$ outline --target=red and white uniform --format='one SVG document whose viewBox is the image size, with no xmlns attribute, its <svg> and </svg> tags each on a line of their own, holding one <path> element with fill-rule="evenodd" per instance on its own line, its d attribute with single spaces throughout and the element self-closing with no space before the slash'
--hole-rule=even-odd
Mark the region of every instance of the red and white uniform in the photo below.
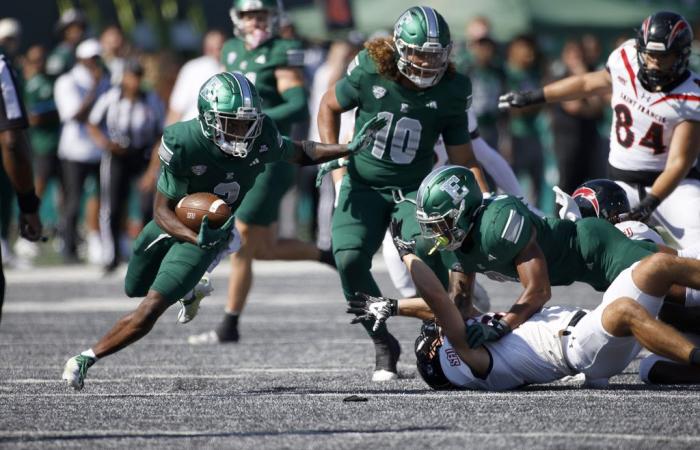
<svg viewBox="0 0 700 450">
<path fill-rule="evenodd" d="M 678 124 L 685 121 L 700 121 L 700 75 L 693 72 L 683 83 L 668 92 L 650 92 L 643 87 L 636 76 L 639 68 L 634 40 L 629 40 L 610 54 L 607 64 L 612 80 L 612 92 L 611 107 L 613 111 L 613 122 L 611 127 L 609 160 L 612 178 L 626 190 L 632 208 L 639 203 L 638 185 L 642 185 L 649 192 L 654 179 L 665 169 L 673 131 Z M 688 206 L 700 204 L 700 182 L 691 175 L 680 183 L 674 192 L 664 200 L 652 216 L 655 221 L 667 228 L 680 245 L 684 247 L 700 240 L 700 208 Z"/>
<path fill-rule="evenodd" d="M 622 372 L 642 348 L 634 336 L 616 337 L 604 329 L 602 315 L 608 305 L 622 297 L 630 298 L 646 309 L 653 318 L 657 316 L 663 302 L 663 298 L 652 296 L 641 291 L 633 281 L 632 274 L 635 264 L 620 273 L 606 291 L 600 304 L 592 310 L 587 312 L 574 326 L 570 326 L 571 319 L 581 308 L 566 306 L 546 307 L 498 341 L 483 344 L 493 359 L 491 369 L 485 378 L 476 377 L 466 363 L 461 360 L 447 338 L 443 338 L 443 345 L 439 348 L 440 365 L 446 377 L 453 385 L 467 389 L 496 391 L 512 389 L 529 384 L 548 383 L 569 375 L 584 373 L 587 384 L 593 386 L 604 386 L 609 378 Z"/>
</svg>

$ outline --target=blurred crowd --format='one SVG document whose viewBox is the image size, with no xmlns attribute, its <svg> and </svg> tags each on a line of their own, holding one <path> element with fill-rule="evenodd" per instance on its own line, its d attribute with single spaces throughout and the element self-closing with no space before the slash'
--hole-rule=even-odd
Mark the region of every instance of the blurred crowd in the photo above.
<svg viewBox="0 0 700 450">
<path fill-rule="evenodd" d="M 203 35 L 200 55 L 181 55 L 170 51 L 144 52 L 116 24 L 95 30 L 80 10 L 65 10 L 56 26 L 58 42 L 52 49 L 22 41 L 22 24 L 13 18 L 0 18 L 0 45 L 21 73 L 30 124 L 36 191 L 42 200 L 41 215 L 50 232 L 54 249 L 64 263 L 86 261 L 110 272 L 129 257 L 130 242 L 152 215 L 151 204 L 158 173 L 157 149 L 164 126 L 195 117 L 198 87 L 220 69 L 220 51 L 231 30 L 210 30 Z M 504 92 L 534 89 L 549 81 L 603 67 L 609 51 L 631 36 L 621 36 L 613 42 L 603 42 L 593 33 L 543 48 L 536 34 L 521 34 L 504 43 L 494 39 L 489 19 L 478 16 L 466 24 L 462 38 L 455 33 L 452 57 L 459 71 L 469 75 L 473 86 L 472 107 L 477 116 L 481 136 L 507 159 L 525 187 L 530 203 L 549 213 L 555 208 L 550 186 L 558 185 L 568 194 L 586 180 L 605 176 L 610 120 L 609 99 L 596 98 L 502 113 L 498 108 L 498 96 Z M 296 124 L 291 133 L 294 139 L 319 139 L 315 119 L 322 94 L 337 80 L 368 37 L 351 31 L 346 38 L 327 42 L 306 42 L 304 62 L 310 121 Z M 319 191 L 314 187 L 315 167 L 300 169 L 297 186 L 282 205 L 280 233 L 317 240 L 320 248 L 330 247 L 329 224 L 334 187 L 323 185 Z M 5 264 L 21 267 L 33 264 L 40 250 L 36 245 L 20 238 L 10 247 L 13 192 L 5 176 L 0 178 L 0 236 Z M 298 38 L 293 22 L 283 16 L 280 35 Z M 692 69 L 700 70 L 700 30 L 696 30 Z M 343 121 L 342 137 L 350 134 L 352 116 Z"/>
</svg>

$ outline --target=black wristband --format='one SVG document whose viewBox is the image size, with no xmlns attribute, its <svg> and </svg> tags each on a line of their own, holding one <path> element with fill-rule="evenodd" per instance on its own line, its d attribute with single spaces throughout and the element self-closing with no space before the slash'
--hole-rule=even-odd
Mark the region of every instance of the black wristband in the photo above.
<svg viewBox="0 0 700 450">
<path fill-rule="evenodd" d="M 387 299 L 389 304 L 389 308 L 390 314 L 391 316 L 395 316 L 398 315 L 398 300 L 394 299 Z"/>
<path fill-rule="evenodd" d="M 492 325 L 496 330 L 501 337 L 502 337 L 511 332 L 512 330 L 510 326 L 506 321 L 502 319 L 497 319 L 499 320 L 492 321 Z"/>
<path fill-rule="evenodd" d="M 35 193 L 34 188 L 32 190 L 26 193 L 17 193 L 17 198 L 18 204 L 20 211 L 24 214 L 32 214 L 37 212 L 40 204 L 40 200 Z"/>
<path fill-rule="evenodd" d="M 539 88 L 533 91 L 529 91 L 525 93 L 528 99 L 528 103 L 531 105 L 534 105 L 546 103 L 546 101 L 543 88 Z"/>
<path fill-rule="evenodd" d="M 659 198 L 652 194 L 647 194 L 647 195 L 641 202 L 642 205 L 649 208 L 653 210 L 657 208 L 661 202 Z"/>
</svg>

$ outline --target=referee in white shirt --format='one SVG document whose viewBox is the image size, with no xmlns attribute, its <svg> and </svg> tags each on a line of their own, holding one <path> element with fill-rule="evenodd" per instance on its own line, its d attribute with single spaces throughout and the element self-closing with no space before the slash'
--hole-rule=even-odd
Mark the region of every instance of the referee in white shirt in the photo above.
<svg viewBox="0 0 700 450">
<path fill-rule="evenodd" d="M 146 91 L 141 88 L 143 68 L 136 59 L 126 61 L 121 83 L 99 97 L 89 116 L 88 123 L 88 130 L 93 139 L 103 150 L 100 168 L 100 226 L 106 272 L 112 272 L 118 265 L 121 257 L 119 243 L 125 217 L 128 211 L 127 207 L 132 181 L 143 173 L 148 164 L 152 148 L 158 143 L 162 133 L 165 114 L 163 103 L 153 91 Z M 141 212 L 144 223 L 149 221 L 152 214 L 152 199 L 150 195 L 143 195 L 141 199 Z"/>
</svg>

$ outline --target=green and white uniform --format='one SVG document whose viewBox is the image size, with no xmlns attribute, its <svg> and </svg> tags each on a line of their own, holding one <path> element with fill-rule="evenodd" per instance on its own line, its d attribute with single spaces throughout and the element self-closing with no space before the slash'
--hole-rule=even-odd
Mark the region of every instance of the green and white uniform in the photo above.
<svg viewBox="0 0 700 450">
<path fill-rule="evenodd" d="M 526 246 L 535 232 L 538 244 L 545 256 L 551 286 L 568 285 L 576 281 L 587 283 L 600 292 L 606 290 L 619 273 L 641 259 L 657 251 L 656 245 L 648 242 L 630 240 L 613 225 L 603 219 L 587 218 L 575 222 L 551 218 L 541 218 L 532 213 L 521 201 L 514 197 L 503 195 L 487 201 L 484 208 L 474 217 L 474 228 L 460 248 L 452 253 L 444 252 L 443 258 L 456 258 L 466 273 L 483 273 L 497 279 L 509 279 L 517 282 L 517 272 L 514 259 Z"/>
<path fill-rule="evenodd" d="M 161 162 L 161 172 L 157 186 L 160 193 L 175 201 L 194 192 L 214 192 L 227 203 L 235 214 L 267 164 L 290 159 L 294 153 L 294 144 L 287 138 L 282 136 L 271 119 L 264 117 L 261 133 L 249 146 L 249 152 L 245 158 L 227 156 L 209 139 L 204 136 L 199 120 L 195 119 L 174 124 L 165 129 L 159 154 Z M 205 250 L 193 244 L 177 240 L 166 233 L 152 220 L 136 239 L 125 282 L 127 295 L 131 297 L 144 296 L 150 288 L 158 292 L 171 302 L 177 301 L 195 286 L 221 249 Z"/>
<path fill-rule="evenodd" d="M 300 41 L 275 38 L 268 40 L 255 49 L 247 50 L 243 41 L 238 38 L 232 38 L 225 43 L 221 53 L 221 61 L 227 71 L 238 71 L 243 73 L 255 86 L 262 100 L 262 110 L 274 120 L 282 134 L 288 135 L 294 122 L 299 120 L 298 117 L 288 117 L 283 111 L 279 114 L 275 108 L 284 104 L 285 100 L 277 90 L 275 69 L 289 67 L 299 67 L 303 65 L 303 55 Z M 279 206 L 282 197 L 291 186 L 294 180 L 295 167 L 287 162 L 277 162 L 266 167 L 264 172 L 258 179 L 238 211 L 237 217 L 247 224 L 266 226 L 278 220 Z"/>
<path fill-rule="evenodd" d="M 371 259 L 379 247 L 392 217 L 403 221 L 403 238 L 411 239 L 421 235 L 415 217 L 415 197 L 418 186 L 433 167 L 435 143 L 441 135 L 448 146 L 469 143 L 466 111 L 472 93 L 469 79 L 460 74 L 446 75 L 434 86 L 421 90 L 407 88 L 379 74 L 376 65 L 365 49 L 358 54 L 345 76 L 337 83 L 335 94 L 342 109 L 357 107 L 355 127 L 356 132 L 371 118 L 377 116 L 387 118 L 387 125 L 377 133 L 372 148 L 350 156 L 347 174 L 342 183 L 337 208 L 334 213 L 332 228 L 333 249 L 346 298 L 351 298 L 356 291 L 379 295 L 379 290 L 370 273 Z M 446 284 L 447 272 L 436 255 L 425 260 Z"/>
</svg>

